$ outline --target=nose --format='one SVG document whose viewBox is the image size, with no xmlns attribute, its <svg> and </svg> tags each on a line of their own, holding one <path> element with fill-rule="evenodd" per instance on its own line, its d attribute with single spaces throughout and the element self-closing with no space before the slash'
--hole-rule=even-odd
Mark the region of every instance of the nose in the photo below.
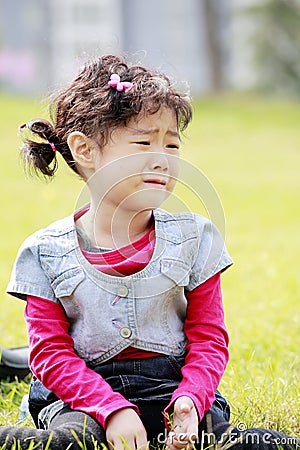
<svg viewBox="0 0 300 450">
<path fill-rule="evenodd" d="M 169 168 L 169 161 L 167 153 L 162 149 L 158 149 L 160 150 L 154 151 L 152 152 L 150 156 L 149 165 L 149 169 L 151 170 L 162 171 L 166 172 Z"/>
</svg>

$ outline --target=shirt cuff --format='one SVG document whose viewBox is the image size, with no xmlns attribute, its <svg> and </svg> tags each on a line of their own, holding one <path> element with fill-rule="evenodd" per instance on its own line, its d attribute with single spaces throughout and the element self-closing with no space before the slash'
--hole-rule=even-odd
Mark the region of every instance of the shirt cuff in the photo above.
<svg viewBox="0 0 300 450">
<path fill-rule="evenodd" d="M 112 414 L 116 412 L 125 408 L 130 408 L 134 409 L 137 414 L 140 414 L 138 407 L 130 402 L 123 398 L 119 399 L 121 400 L 116 400 L 111 402 L 106 406 L 102 407 L 100 411 L 95 414 L 97 420 L 104 429 L 105 431 L 106 429 L 108 420 Z"/>
</svg>

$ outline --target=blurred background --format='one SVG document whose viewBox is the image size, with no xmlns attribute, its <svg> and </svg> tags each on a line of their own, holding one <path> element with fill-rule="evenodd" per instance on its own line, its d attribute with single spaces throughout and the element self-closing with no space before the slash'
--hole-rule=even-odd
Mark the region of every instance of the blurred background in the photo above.
<svg viewBox="0 0 300 450">
<path fill-rule="evenodd" d="M 162 69 L 181 84 L 184 90 L 189 86 L 193 97 L 194 119 L 183 139 L 182 157 L 194 168 L 194 179 L 187 179 L 186 187 L 191 187 L 199 180 L 208 180 L 221 203 L 226 224 L 226 244 L 236 264 L 222 277 L 226 320 L 231 338 L 230 349 L 231 359 L 221 385 L 222 392 L 231 402 L 233 421 L 285 430 L 292 434 L 300 433 L 299 349 L 300 345 L 300 279 L 299 275 L 300 223 L 300 135 L 300 0 L 11 0 L 0 0 L 0 140 L 1 144 L 0 175 L 1 210 L 0 235 L 0 346 L 17 346 L 28 342 L 23 316 L 24 303 L 8 296 L 5 291 L 19 246 L 29 234 L 72 212 L 77 205 L 83 188 L 82 182 L 66 168 L 58 154 L 59 169 L 53 182 L 47 183 L 24 176 L 18 153 L 21 141 L 17 134 L 18 126 L 34 117 L 47 117 L 46 97 L 71 79 L 85 60 L 104 53 L 128 54 L 135 62 Z M 28 388 L 1 382 L 0 423 L 14 423 L 21 392 L 27 392 Z M 201 185 L 197 193 L 179 190 L 177 195 L 188 209 L 201 213 L 211 209 L 203 201 Z"/>
<path fill-rule="evenodd" d="M 40 94 L 59 86 L 73 76 L 81 62 L 89 57 L 111 52 L 128 53 L 147 65 L 161 68 L 178 79 L 188 81 L 195 96 L 230 89 L 246 90 L 257 89 L 273 93 L 299 95 L 300 91 L 300 5 L 298 0 L 153 0 L 149 1 L 131 0 L 0 0 L 0 86 L 2 90 L 30 94 Z"/>
</svg>

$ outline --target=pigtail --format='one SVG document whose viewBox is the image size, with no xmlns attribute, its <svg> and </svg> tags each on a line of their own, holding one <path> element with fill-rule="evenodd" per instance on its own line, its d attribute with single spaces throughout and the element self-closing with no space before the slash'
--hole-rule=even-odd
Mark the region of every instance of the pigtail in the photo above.
<svg viewBox="0 0 300 450">
<path fill-rule="evenodd" d="M 34 119 L 20 126 L 19 131 L 23 136 L 23 145 L 20 150 L 24 160 L 25 166 L 29 172 L 33 172 L 38 175 L 41 174 L 47 177 L 52 177 L 57 169 L 57 165 L 56 152 L 59 148 L 60 144 L 60 140 L 56 134 L 53 126 L 49 121 L 42 119 Z"/>
</svg>

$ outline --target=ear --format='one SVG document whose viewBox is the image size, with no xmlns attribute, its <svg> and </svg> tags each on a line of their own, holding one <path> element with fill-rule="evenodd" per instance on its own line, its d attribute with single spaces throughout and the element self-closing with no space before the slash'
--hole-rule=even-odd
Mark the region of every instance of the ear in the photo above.
<svg viewBox="0 0 300 450">
<path fill-rule="evenodd" d="M 93 169 L 94 165 L 94 159 L 95 151 L 99 151 L 98 147 L 96 143 L 93 139 L 89 138 L 84 134 L 78 131 L 73 131 L 68 135 L 67 142 L 71 152 L 74 160 L 78 166 L 84 169 Z"/>
</svg>

